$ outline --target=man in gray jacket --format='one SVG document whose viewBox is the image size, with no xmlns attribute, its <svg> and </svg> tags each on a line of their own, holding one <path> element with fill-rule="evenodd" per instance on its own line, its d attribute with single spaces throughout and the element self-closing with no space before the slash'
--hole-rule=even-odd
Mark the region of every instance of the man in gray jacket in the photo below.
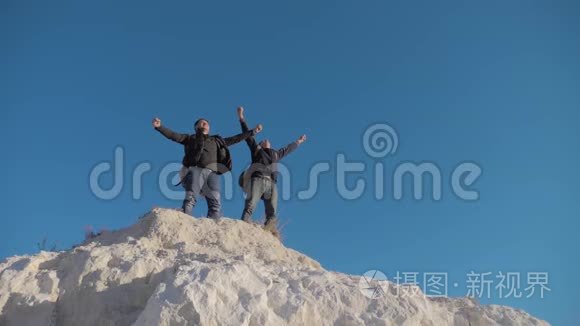
<svg viewBox="0 0 580 326">
<path fill-rule="evenodd" d="M 242 221 L 251 222 L 253 212 L 258 203 L 261 199 L 264 201 L 266 218 L 264 229 L 271 232 L 276 236 L 280 236 L 277 229 L 277 205 L 278 197 L 276 184 L 277 180 L 277 170 L 276 166 L 279 161 L 287 155 L 294 151 L 301 144 L 306 140 L 306 135 L 303 135 L 297 140 L 278 150 L 272 148 L 268 139 L 263 140 L 258 144 L 253 135 L 245 139 L 251 152 L 252 164 L 249 169 L 242 174 L 240 183 L 247 195 L 242 216 Z M 244 107 L 238 107 L 238 115 L 243 133 L 249 130 L 244 117 Z"/>
<path fill-rule="evenodd" d="M 167 138 L 184 146 L 184 156 L 182 162 L 185 174 L 181 180 L 186 192 L 182 207 L 185 214 L 191 214 L 196 202 L 196 196 L 203 195 L 207 201 L 208 209 L 207 217 L 214 218 L 221 217 L 220 175 L 231 170 L 232 163 L 228 147 L 260 132 L 262 128 L 261 124 L 253 129 L 231 137 L 223 138 L 218 135 L 209 135 L 210 125 L 207 119 L 198 119 L 194 124 L 195 134 L 185 134 L 177 133 L 163 126 L 159 118 L 154 118 L 152 123 L 154 128 Z"/>
</svg>

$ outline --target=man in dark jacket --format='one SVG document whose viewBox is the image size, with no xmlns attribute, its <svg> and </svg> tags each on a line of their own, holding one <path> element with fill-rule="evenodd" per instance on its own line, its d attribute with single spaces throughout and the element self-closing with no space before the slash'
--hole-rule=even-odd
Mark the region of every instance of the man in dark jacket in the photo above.
<svg viewBox="0 0 580 326">
<path fill-rule="evenodd" d="M 241 183 L 247 196 L 245 201 L 245 205 L 241 219 L 247 222 L 251 222 L 252 214 L 260 199 L 263 199 L 265 207 L 266 218 L 264 229 L 273 233 L 274 235 L 279 236 L 277 229 L 277 205 L 278 197 L 276 184 L 277 180 L 277 170 L 276 165 L 281 159 L 293 151 L 306 140 L 306 135 L 302 135 L 299 139 L 283 148 L 278 150 L 273 149 L 268 139 L 266 139 L 257 144 L 253 135 L 246 140 L 251 152 L 252 164 L 248 170 L 242 175 Z M 244 118 L 244 108 L 238 107 L 238 115 L 243 133 L 249 130 Z"/>
<path fill-rule="evenodd" d="M 167 138 L 183 145 L 184 149 L 183 166 L 181 176 L 181 181 L 186 192 L 182 207 L 185 214 L 191 214 L 198 195 L 203 195 L 206 199 L 208 207 L 207 217 L 214 218 L 221 217 L 220 181 L 219 175 L 231 170 L 231 160 L 228 147 L 260 132 L 262 128 L 260 124 L 253 129 L 231 137 L 222 138 L 218 135 L 209 136 L 210 126 L 207 119 L 199 119 L 194 123 L 195 135 L 177 133 L 161 125 L 160 118 L 154 118 L 152 123 L 154 128 Z"/>
</svg>

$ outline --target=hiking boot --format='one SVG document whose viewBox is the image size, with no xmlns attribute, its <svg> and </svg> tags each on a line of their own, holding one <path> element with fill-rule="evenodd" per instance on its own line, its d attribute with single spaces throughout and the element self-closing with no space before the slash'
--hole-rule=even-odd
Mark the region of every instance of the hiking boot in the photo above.
<svg viewBox="0 0 580 326">
<path fill-rule="evenodd" d="M 216 222 L 217 223 L 221 221 L 222 219 L 222 217 L 220 216 L 207 216 L 209 217 L 205 217 Z"/>
<path fill-rule="evenodd" d="M 272 219 L 267 219 L 263 229 L 271 233 L 276 237 L 279 239 L 280 238 L 280 234 L 277 228 L 277 219 L 275 218 L 270 218 Z"/>
</svg>

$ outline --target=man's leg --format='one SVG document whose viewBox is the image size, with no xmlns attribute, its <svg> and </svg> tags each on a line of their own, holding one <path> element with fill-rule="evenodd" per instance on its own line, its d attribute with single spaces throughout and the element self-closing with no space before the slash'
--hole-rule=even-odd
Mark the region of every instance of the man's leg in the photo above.
<svg viewBox="0 0 580 326">
<path fill-rule="evenodd" d="M 277 208 L 278 196 L 276 184 L 270 180 L 266 181 L 267 186 L 267 190 L 264 195 L 264 201 L 266 214 L 265 229 L 274 233 L 275 231 L 277 234 Z"/>
<path fill-rule="evenodd" d="M 220 183 L 220 179 L 218 174 L 214 172 L 209 172 L 205 171 L 205 179 L 206 181 L 202 192 L 205 197 L 207 202 L 208 210 L 207 217 L 216 219 L 221 217 L 221 204 Z"/>
<path fill-rule="evenodd" d="M 196 198 L 199 194 L 201 189 L 199 185 L 200 177 L 199 169 L 195 167 L 191 167 L 185 177 L 183 181 L 183 186 L 185 190 L 185 198 L 183 202 L 182 208 L 185 214 L 192 215 L 193 208 L 196 204 Z"/>
<path fill-rule="evenodd" d="M 248 222 L 252 222 L 252 215 L 259 201 L 262 196 L 264 191 L 263 186 L 263 180 L 260 178 L 252 178 L 251 181 L 250 193 L 247 193 L 247 198 L 246 198 L 243 212 L 242 216 L 242 220 Z"/>
</svg>

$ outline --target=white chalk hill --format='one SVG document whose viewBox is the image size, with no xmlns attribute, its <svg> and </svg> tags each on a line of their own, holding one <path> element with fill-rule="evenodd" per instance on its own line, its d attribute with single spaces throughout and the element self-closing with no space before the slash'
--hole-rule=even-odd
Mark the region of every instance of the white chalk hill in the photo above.
<svg viewBox="0 0 580 326">
<path fill-rule="evenodd" d="M 483 306 L 468 298 L 428 298 L 422 295 L 403 297 L 396 294 L 396 284 L 388 283 L 388 290 L 376 298 L 367 298 L 359 286 L 360 277 L 327 271 L 311 258 L 286 247 L 271 235 L 258 227 L 240 221 L 225 218 L 217 222 L 210 219 L 196 219 L 174 210 L 154 209 L 132 226 L 118 231 L 105 233 L 66 252 L 42 252 L 36 255 L 12 257 L 0 262 L 0 326 L 51 325 L 285 325 L 457 325 L 549 325 L 545 321 L 539 320 L 520 310 L 494 305 Z"/>
</svg>

